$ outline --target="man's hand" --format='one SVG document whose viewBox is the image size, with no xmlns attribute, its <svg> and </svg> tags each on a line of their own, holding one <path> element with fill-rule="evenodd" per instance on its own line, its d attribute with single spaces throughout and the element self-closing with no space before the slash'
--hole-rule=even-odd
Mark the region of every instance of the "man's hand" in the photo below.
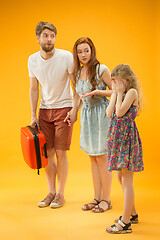
<svg viewBox="0 0 160 240">
<path fill-rule="evenodd" d="M 39 124 L 38 120 L 36 116 L 35 116 L 31 118 L 31 126 L 34 127 L 35 127 L 36 124 L 39 129 Z"/>
<path fill-rule="evenodd" d="M 67 114 L 66 119 L 65 117 L 64 122 L 67 122 L 70 127 L 72 124 L 75 124 L 73 123 L 77 121 L 77 112 L 75 112 L 72 108 Z"/>
</svg>

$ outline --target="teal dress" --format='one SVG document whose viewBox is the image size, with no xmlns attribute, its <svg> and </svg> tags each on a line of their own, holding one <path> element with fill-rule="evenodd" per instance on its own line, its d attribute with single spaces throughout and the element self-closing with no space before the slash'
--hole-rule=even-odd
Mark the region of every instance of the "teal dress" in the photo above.
<svg viewBox="0 0 160 240">
<path fill-rule="evenodd" d="M 83 101 L 81 112 L 81 120 L 80 143 L 80 148 L 86 152 L 89 155 L 95 156 L 100 155 L 107 153 L 107 135 L 110 121 L 106 114 L 106 109 L 109 103 L 109 100 L 104 96 L 100 95 L 96 95 L 92 97 L 91 96 L 84 98 L 82 98 L 82 103 Z M 92 86 L 87 78 L 86 80 L 80 80 L 80 72 L 79 72 L 77 80 L 76 91 L 79 95 L 81 98 L 81 93 L 87 93 L 91 92 L 92 88 Z M 97 69 L 97 84 L 96 89 L 102 90 L 106 90 L 107 85 L 104 81 L 100 81 L 100 78 L 104 71 L 107 67 L 105 65 L 101 64 L 98 72 L 98 66 Z"/>
</svg>

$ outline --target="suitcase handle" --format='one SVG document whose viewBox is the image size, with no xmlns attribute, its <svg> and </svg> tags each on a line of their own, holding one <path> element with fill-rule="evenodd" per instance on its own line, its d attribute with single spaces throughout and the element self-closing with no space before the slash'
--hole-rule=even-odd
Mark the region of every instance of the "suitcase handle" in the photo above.
<svg viewBox="0 0 160 240">
<path fill-rule="evenodd" d="M 30 126 L 27 126 L 32 133 L 33 134 L 35 147 L 36 153 L 37 165 L 37 169 L 40 169 L 41 167 L 41 158 L 40 151 L 39 140 L 38 135 L 34 129 Z"/>
<path fill-rule="evenodd" d="M 37 123 L 36 125 L 35 123 L 35 128 L 38 133 L 40 133 L 38 127 Z"/>
<path fill-rule="evenodd" d="M 46 143 L 44 145 L 44 154 L 45 158 L 48 158 L 47 154 L 47 150 Z M 39 128 L 38 130 L 38 126 L 39 125 L 35 124 L 35 128 L 38 133 L 40 133 Z"/>
<path fill-rule="evenodd" d="M 47 154 L 47 150 L 46 143 L 44 145 L 44 154 L 45 158 L 48 158 Z"/>
</svg>

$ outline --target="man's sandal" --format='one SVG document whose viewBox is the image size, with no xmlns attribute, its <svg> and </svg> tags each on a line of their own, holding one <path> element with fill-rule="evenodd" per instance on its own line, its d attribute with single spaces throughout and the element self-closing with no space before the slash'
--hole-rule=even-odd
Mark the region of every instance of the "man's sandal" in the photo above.
<svg viewBox="0 0 160 240">
<path fill-rule="evenodd" d="M 138 214 L 134 215 L 131 215 L 130 221 L 132 221 L 130 222 L 134 224 L 138 223 Z M 116 224 L 118 221 L 119 220 L 123 219 L 122 218 L 122 216 L 118 217 L 120 218 L 115 219 Z"/>
<path fill-rule="evenodd" d="M 111 202 L 112 201 L 101 200 L 99 204 L 95 206 L 92 210 L 92 212 L 97 213 L 101 213 L 106 211 L 112 209 Z M 106 209 L 105 209 L 101 207 L 100 206 L 101 201 L 102 202 L 106 202 L 108 206 Z"/>
<path fill-rule="evenodd" d="M 51 202 L 52 202 L 55 197 L 55 194 L 50 193 L 44 198 L 46 199 L 44 199 L 36 205 L 39 205 L 37 206 L 41 208 L 49 206 Z"/>
<path fill-rule="evenodd" d="M 50 202 L 50 207 L 53 208 L 59 208 L 63 206 L 65 202 L 64 196 L 58 193 L 55 195 L 55 197 L 51 203 Z"/>
<path fill-rule="evenodd" d="M 107 232 L 113 234 L 118 234 L 131 233 L 132 231 L 131 226 L 131 222 L 130 222 L 127 224 L 123 222 L 120 220 L 118 220 L 118 224 L 122 227 L 122 230 L 119 230 L 117 226 L 115 224 L 110 227 L 106 229 Z"/>
<path fill-rule="evenodd" d="M 87 211 L 92 210 L 95 206 L 99 204 L 99 201 L 96 199 L 93 200 L 93 201 L 89 203 L 84 205 L 82 208 L 83 211 Z"/>
</svg>

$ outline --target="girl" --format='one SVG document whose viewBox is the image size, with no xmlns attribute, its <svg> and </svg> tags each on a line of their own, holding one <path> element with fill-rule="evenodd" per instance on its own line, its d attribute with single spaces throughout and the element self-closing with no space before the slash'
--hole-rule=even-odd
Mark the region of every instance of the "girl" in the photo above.
<svg viewBox="0 0 160 240">
<path fill-rule="evenodd" d="M 135 122 L 135 118 L 141 106 L 140 92 L 137 78 L 131 69 L 129 65 L 125 64 L 120 64 L 113 70 L 111 75 L 112 79 L 112 86 L 113 92 L 111 96 L 110 102 L 107 108 L 106 112 L 108 117 L 111 118 L 107 141 L 108 157 L 108 171 L 117 170 L 118 172 L 118 179 L 122 186 L 124 194 L 124 203 L 123 214 L 119 218 L 114 221 L 117 223 L 106 229 L 107 232 L 116 234 L 123 233 L 128 233 L 132 232 L 131 226 L 131 222 L 136 223 L 138 222 L 138 215 L 135 208 L 134 199 L 133 176 L 133 172 L 139 172 L 144 170 L 142 156 L 142 146 L 140 137 Z"/>
<path fill-rule="evenodd" d="M 112 172 L 106 171 L 107 165 L 107 135 L 109 124 L 109 119 L 106 114 L 105 110 L 109 103 L 108 99 L 104 96 L 100 96 L 90 97 L 81 100 L 81 93 L 88 93 L 96 89 L 106 89 L 107 85 L 111 89 L 111 78 L 109 69 L 104 65 L 100 64 L 96 57 L 96 50 L 94 45 L 90 38 L 81 38 L 76 41 L 73 48 L 74 66 L 72 80 L 75 92 L 74 97 L 74 105 L 72 110 L 68 114 L 67 118 L 65 120 L 70 124 L 77 120 L 77 114 L 80 106 L 82 103 L 81 118 L 80 147 L 89 155 L 91 161 L 92 173 L 94 189 L 94 200 L 89 203 L 84 205 L 82 208 L 83 211 L 91 210 L 95 213 L 99 213 L 103 212 L 112 208 L 110 198 L 111 185 L 112 177 Z M 112 90 L 107 90 L 106 91 L 106 96 L 111 96 Z"/>
</svg>

